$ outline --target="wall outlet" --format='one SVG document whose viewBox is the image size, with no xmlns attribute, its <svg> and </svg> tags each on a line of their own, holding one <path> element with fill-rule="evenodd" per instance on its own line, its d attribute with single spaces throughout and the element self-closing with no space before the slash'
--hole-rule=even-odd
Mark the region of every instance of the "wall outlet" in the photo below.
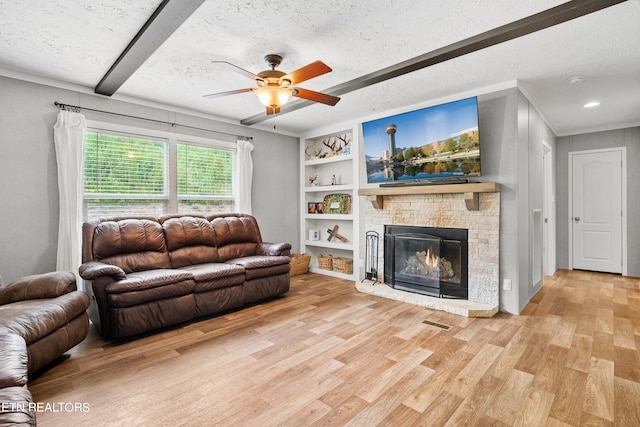
<svg viewBox="0 0 640 427">
<path fill-rule="evenodd" d="M 512 283 L 511 279 L 503 279 L 503 290 L 508 290 L 508 291 L 512 290 Z"/>
</svg>

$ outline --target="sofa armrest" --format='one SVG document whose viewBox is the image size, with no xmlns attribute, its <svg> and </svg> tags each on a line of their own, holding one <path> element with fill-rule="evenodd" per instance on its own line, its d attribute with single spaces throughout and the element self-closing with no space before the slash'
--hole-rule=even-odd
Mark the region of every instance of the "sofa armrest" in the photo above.
<svg viewBox="0 0 640 427">
<path fill-rule="evenodd" d="M 257 255 L 278 256 L 290 256 L 290 252 L 292 245 L 288 243 L 275 243 L 263 242 L 258 245 L 257 250 Z"/>
<path fill-rule="evenodd" d="M 76 283 L 76 278 L 74 274 L 70 272 L 57 271 L 48 273 L 26 276 L 20 279 L 0 288 L 0 305 L 19 301 L 48 298 L 54 298 L 68 293 L 77 290 Z"/>
<path fill-rule="evenodd" d="M 81 277 L 86 280 L 94 280 L 100 277 L 107 276 L 112 276 L 116 280 L 121 280 L 126 278 L 126 273 L 119 266 L 98 262 L 88 262 L 80 265 L 79 272 Z"/>
<path fill-rule="evenodd" d="M 11 387 L 19 387 L 26 386 L 28 381 L 28 355 L 26 343 L 22 337 L 13 333 L 8 333 L 5 331 L 0 331 L 0 389 Z"/>
</svg>

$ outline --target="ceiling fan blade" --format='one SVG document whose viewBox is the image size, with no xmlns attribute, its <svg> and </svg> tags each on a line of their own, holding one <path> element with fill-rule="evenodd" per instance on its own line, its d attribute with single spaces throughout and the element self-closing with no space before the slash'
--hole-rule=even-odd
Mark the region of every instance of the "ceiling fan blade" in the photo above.
<svg viewBox="0 0 640 427">
<path fill-rule="evenodd" d="M 273 107 L 267 106 L 266 109 L 266 115 L 270 115 L 279 113 L 280 111 L 280 107 Z"/>
<path fill-rule="evenodd" d="M 223 92 L 210 94 L 202 96 L 205 98 L 214 98 L 242 93 L 247 92 L 253 91 L 256 89 L 252 88 L 243 88 L 245 89 L 241 89 Z"/>
<path fill-rule="evenodd" d="M 330 95 L 322 93 L 300 88 L 294 88 L 293 91 L 293 96 L 315 102 L 317 102 L 332 106 L 336 105 L 341 98 Z"/>
<path fill-rule="evenodd" d="M 231 66 L 233 70 L 239 74 L 240 74 L 251 79 L 256 80 L 262 81 L 263 79 L 257 75 L 236 65 L 226 61 L 212 61 L 212 63 L 216 64 L 225 64 Z"/>
<path fill-rule="evenodd" d="M 332 71 L 332 69 L 321 61 L 316 61 L 311 63 L 282 77 L 282 79 L 290 80 L 292 85 L 295 85 L 299 83 Z"/>
</svg>

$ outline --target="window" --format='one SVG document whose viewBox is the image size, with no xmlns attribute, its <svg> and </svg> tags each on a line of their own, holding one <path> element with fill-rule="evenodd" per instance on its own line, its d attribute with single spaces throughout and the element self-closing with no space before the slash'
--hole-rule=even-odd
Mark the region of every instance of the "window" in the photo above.
<svg viewBox="0 0 640 427">
<path fill-rule="evenodd" d="M 85 146 L 84 185 L 84 220 L 105 216 L 136 215 L 150 215 L 155 216 L 167 213 L 212 212 L 234 212 L 236 204 L 235 174 L 235 144 L 189 137 L 180 139 L 174 134 L 146 131 L 135 134 L 131 128 L 126 132 L 119 131 L 122 127 L 114 127 L 115 131 L 93 128 L 88 129 Z"/>
<path fill-rule="evenodd" d="M 123 214 L 142 214 L 158 215 L 167 211 L 169 199 L 166 180 L 167 156 L 166 141 L 146 139 L 142 137 L 88 130 L 85 143 L 84 185 L 84 218 L 89 219 L 104 216 L 111 216 Z"/>
<path fill-rule="evenodd" d="M 177 147 L 178 169 L 177 179 L 178 183 L 178 213 L 193 212 L 230 212 L 234 210 L 233 180 L 233 154 L 227 151 L 192 145 L 179 143 Z"/>
</svg>

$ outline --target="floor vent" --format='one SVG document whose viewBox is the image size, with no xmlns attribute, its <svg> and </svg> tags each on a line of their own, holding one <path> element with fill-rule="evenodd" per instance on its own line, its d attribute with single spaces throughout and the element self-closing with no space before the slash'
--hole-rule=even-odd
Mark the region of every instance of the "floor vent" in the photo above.
<svg viewBox="0 0 640 427">
<path fill-rule="evenodd" d="M 452 328 L 451 326 L 440 323 L 427 320 L 424 320 L 422 323 L 437 327 L 443 329 L 447 331 L 451 330 Z"/>
</svg>

